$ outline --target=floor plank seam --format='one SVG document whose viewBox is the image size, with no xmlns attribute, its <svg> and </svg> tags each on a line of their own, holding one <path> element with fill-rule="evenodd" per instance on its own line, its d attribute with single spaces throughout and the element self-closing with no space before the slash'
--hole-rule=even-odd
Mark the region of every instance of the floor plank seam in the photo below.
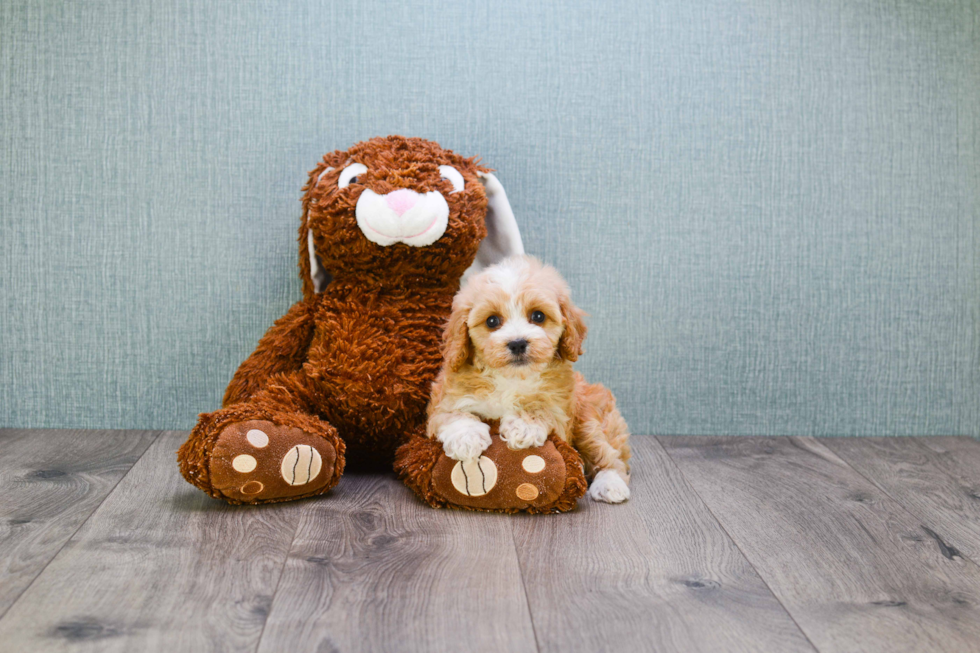
<svg viewBox="0 0 980 653">
<path fill-rule="evenodd" d="M 529 619 L 534 637 L 536 650 L 540 653 L 542 649 L 539 639 L 533 613 L 528 596 L 523 565 L 521 559 L 516 540 L 515 530 L 513 521 L 511 519 L 510 526 L 512 541 L 520 575 L 522 588 L 522 592 L 524 596 Z"/>
<path fill-rule="evenodd" d="M 1 622 L 9 612 L 28 591 L 49 566 L 61 553 L 64 549 L 75 537 L 115 491 L 119 485 L 132 471 L 147 452 L 160 438 L 165 431 L 157 431 L 156 435 L 130 467 L 116 482 L 99 503 L 79 525 L 37 572 L 31 580 L 10 604 L 0 615 Z"/>
<path fill-rule="evenodd" d="M 752 569 L 760 580 L 797 628 L 806 641 L 810 644 L 813 650 L 819 652 L 820 650 L 773 589 L 769 583 L 737 541 L 703 498 L 671 455 L 670 450 L 664 446 L 659 436 L 652 436 L 664 452 L 670 463 L 684 481 L 693 495 L 705 508 Z"/>
<path fill-rule="evenodd" d="M 297 517 L 292 535 L 281 565 L 279 574 L 276 580 L 276 584 L 273 590 L 269 605 L 269 608 L 264 618 L 262 628 L 257 638 L 255 648 L 252 650 L 257 653 L 261 647 L 263 637 L 268 623 L 275 605 L 276 598 L 285 572 L 285 568 L 288 563 L 302 520 L 302 515 Z"/>
<path fill-rule="evenodd" d="M 894 496 L 885 488 L 870 477 L 863 473 L 842 455 L 829 447 L 826 447 L 856 474 L 870 483 L 887 497 L 896 503 L 902 510 L 913 518 L 932 540 L 937 542 L 941 549 L 948 544 L 948 537 L 943 537 L 923 524 L 921 519 L 909 508 L 904 503 Z M 956 556 L 980 569 L 980 564 L 957 548 Z M 938 466 L 933 467 L 956 483 L 955 478 Z M 913 439 L 917 446 L 925 447 Z"/>
</svg>

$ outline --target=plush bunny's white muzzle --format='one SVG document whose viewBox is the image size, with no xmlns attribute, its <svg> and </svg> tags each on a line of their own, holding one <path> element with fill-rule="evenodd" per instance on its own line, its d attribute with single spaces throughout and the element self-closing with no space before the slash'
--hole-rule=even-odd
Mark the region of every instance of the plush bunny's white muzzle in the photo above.
<svg viewBox="0 0 980 653">
<path fill-rule="evenodd" d="M 449 207 L 443 195 L 436 190 L 421 194 L 405 188 L 381 196 L 368 188 L 361 193 L 356 206 L 356 223 L 368 240 L 382 246 L 387 246 L 400 243 L 418 247 L 430 245 L 442 236 L 448 224 Z"/>
</svg>

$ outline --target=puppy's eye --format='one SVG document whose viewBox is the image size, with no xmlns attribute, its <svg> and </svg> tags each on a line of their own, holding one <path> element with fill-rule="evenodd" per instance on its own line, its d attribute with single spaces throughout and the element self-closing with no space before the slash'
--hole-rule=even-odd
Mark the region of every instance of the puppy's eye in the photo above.
<svg viewBox="0 0 980 653">
<path fill-rule="evenodd" d="M 500 318 L 495 315 L 491 315 L 486 320 L 486 324 L 489 329 L 494 329 L 500 326 Z"/>
<path fill-rule="evenodd" d="M 453 193 L 463 190 L 464 186 L 464 181 L 462 175 L 454 168 L 450 166 L 444 165 L 438 167 L 442 178 L 449 180 L 452 184 L 454 189 Z"/>
<path fill-rule="evenodd" d="M 540 311 L 536 310 L 531 313 L 530 318 L 531 322 L 537 324 L 541 324 L 545 322 L 546 317 L 544 313 Z"/>
<path fill-rule="evenodd" d="M 352 163 L 343 170 L 339 176 L 338 185 L 339 188 L 345 188 L 352 183 L 357 183 L 358 176 L 367 172 L 367 168 L 365 165 L 358 163 Z"/>
</svg>

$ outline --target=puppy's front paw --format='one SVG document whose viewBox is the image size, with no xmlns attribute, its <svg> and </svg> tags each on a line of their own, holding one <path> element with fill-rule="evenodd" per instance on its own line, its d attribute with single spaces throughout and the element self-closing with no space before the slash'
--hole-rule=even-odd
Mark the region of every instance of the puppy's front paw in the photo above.
<svg viewBox="0 0 980 653">
<path fill-rule="evenodd" d="M 491 445 L 490 426 L 475 419 L 459 419 L 443 426 L 439 431 L 437 437 L 443 444 L 443 448 L 447 456 L 455 460 L 464 461 L 477 459 Z"/>
<path fill-rule="evenodd" d="M 603 470 L 598 472 L 588 491 L 590 498 L 594 500 L 609 503 L 620 503 L 630 499 L 630 491 L 628 486 L 621 476 L 615 472 L 610 470 Z"/>
<path fill-rule="evenodd" d="M 547 441 L 548 431 L 544 426 L 536 422 L 530 422 L 513 415 L 507 415 L 501 420 L 499 429 L 501 439 L 506 442 L 510 449 L 523 449 L 542 446 Z"/>
</svg>

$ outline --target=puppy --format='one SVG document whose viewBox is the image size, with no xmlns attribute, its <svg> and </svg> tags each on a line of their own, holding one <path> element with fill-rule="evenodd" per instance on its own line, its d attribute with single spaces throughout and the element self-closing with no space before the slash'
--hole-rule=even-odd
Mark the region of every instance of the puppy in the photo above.
<svg viewBox="0 0 980 653">
<path fill-rule="evenodd" d="M 471 278 L 455 297 L 443 341 L 443 365 L 433 385 L 428 411 L 427 434 L 439 440 L 448 456 L 457 460 L 477 459 L 491 443 L 490 428 L 483 420 L 500 420 L 500 436 L 512 450 L 541 446 L 551 431 L 577 449 L 584 460 L 586 475 L 594 477 L 588 493 L 593 500 L 616 503 L 629 499 L 629 431 L 610 391 L 599 384 L 588 384 L 571 366 L 581 353 L 586 331 L 583 312 L 571 303 L 569 287 L 556 270 L 531 257 L 515 255 Z"/>
</svg>

